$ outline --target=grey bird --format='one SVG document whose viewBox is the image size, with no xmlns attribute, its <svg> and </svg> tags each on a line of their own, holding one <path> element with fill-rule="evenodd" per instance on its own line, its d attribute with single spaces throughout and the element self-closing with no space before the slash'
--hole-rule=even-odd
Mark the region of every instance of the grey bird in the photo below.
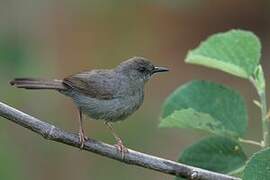
<svg viewBox="0 0 270 180">
<path fill-rule="evenodd" d="M 29 78 L 17 78 L 11 81 L 10 84 L 18 88 L 33 89 L 33 90 L 40 89 L 49 89 L 56 90 L 65 95 L 71 97 L 78 108 L 79 112 L 79 136 L 82 149 L 87 138 L 84 134 L 84 131 L 82 123 L 82 113 L 88 115 L 90 118 L 98 120 L 104 120 L 106 125 L 110 130 L 117 142 L 116 146 L 119 151 L 123 152 L 127 151 L 122 141 L 114 131 L 111 123 L 123 120 L 133 113 L 142 105 L 144 98 L 144 88 L 145 84 L 153 74 L 168 71 L 168 68 L 154 66 L 148 59 L 141 57 L 133 57 L 123 62 L 113 69 L 104 69 L 87 71 L 72 75 L 61 80 L 49 80 Z"/>
</svg>

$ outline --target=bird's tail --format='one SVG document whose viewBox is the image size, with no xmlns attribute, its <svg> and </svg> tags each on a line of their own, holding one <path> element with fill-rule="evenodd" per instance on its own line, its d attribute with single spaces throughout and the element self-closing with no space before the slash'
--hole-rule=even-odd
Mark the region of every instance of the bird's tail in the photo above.
<svg viewBox="0 0 270 180">
<path fill-rule="evenodd" d="M 62 82 L 62 80 L 45 80 L 41 79 L 27 78 L 17 78 L 11 81 L 10 82 L 11 85 L 17 87 L 17 88 L 32 89 L 48 89 L 61 90 L 65 90 L 67 89 Z"/>
</svg>

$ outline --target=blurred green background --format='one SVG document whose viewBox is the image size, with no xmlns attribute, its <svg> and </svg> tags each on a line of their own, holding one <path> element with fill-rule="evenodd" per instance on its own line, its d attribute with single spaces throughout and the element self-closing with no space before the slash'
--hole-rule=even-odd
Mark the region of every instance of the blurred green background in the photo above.
<svg viewBox="0 0 270 180">
<path fill-rule="evenodd" d="M 245 98 L 248 105 L 249 115 L 249 132 L 246 138 L 261 139 L 259 115 L 258 109 L 252 104 L 252 99 L 257 98 L 254 88 L 246 81 L 215 70 L 185 64 L 184 59 L 188 50 L 197 46 L 201 40 L 214 33 L 226 31 L 233 28 L 237 28 L 254 31 L 260 38 L 263 45 L 263 65 L 268 82 L 270 69 L 269 59 L 270 45 L 270 33 L 269 12 L 270 4 L 268 0 L 247 1 L 243 0 L 232 1 L 224 0 L 215 1 L 207 0 L 142 0 L 134 1 L 112 0 L 73 1 L 33 0 L 0 0 L 0 100 L 34 116 L 52 123 L 69 131 L 76 132 L 78 128 L 77 123 L 77 110 L 70 99 L 52 91 L 28 91 L 16 89 L 9 86 L 8 81 L 16 77 L 32 77 L 61 78 L 80 71 L 96 68 L 112 68 L 122 61 L 133 56 L 144 56 L 152 60 L 155 64 L 166 66 L 171 69 L 170 73 L 155 76 L 147 85 L 145 102 L 138 112 L 122 123 L 115 124 L 115 129 L 129 148 L 170 159 L 176 160 L 182 150 L 193 142 L 204 135 L 189 130 L 175 129 L 158 129 L 159 117 L 162 104 L 167 96 L 178 86 L 192 79 L 207 79 L 228 85 L 240 91 Z M 46 141 L 40 137 L 0 117 L 0 179 L 15 180 L 22 179 L 35 180 L 60 179 L 71 180 L 75 179 L 84 180 L 127 179 L 131 180 L 142 179 L 157 180 L 172 179 L 172 177 L 148 170 L 127 165 L 64 145 Z M 113 144 L 114 140 L 102 122 L 87 120 L 85 122 L 85 128 L 88 136 Z M 245 146 L 250 153 L 256 150 L 249 146 Z"/>
</svg>

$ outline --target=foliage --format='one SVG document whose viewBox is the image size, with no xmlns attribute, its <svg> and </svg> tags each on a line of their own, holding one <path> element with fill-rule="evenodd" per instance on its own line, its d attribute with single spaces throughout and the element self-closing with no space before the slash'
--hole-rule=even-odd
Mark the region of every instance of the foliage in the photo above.
<svg viewBox="0 0 270 180">
<path fill-rule="evenodd" d="M 237 76 L 244 78 L 249 78 L 254 72 L 259 62 L 261 54 L 261 46 L 259 41 L 257 37 L 253 33 L 245 31 L 235 30 L 225 33 L 219 33 L 210 37 L 197 48 L 189 52 L 186 58 L 187 63 L 197 64 L 218 69 Z"/>
<path fill-rule="evenodd" d="M 260 151 L 254 154 L 248 162 L 245 169 L 243 173 L 243 180 L 252 180 L 256 179 L 265 180 L 269 180 L 270 178 L 270 150 L 268 147 L 268 149 Z"/>
<path fill-rule="evenodd" d="M 184 150 L 181 156 L 178 161 L 182 163 L 205 169 L 223 173 L 229 173 L 245 165 L 247 158 L 241 147 L 237 142 L 227 138 L 215 136 L 211 137 L 207 137 L 192 145 Z"/>
<path fill-rule="evenodd" d="M 179 162 L 226 174 L 242 175 L 245 180 L 253 179 L 251 180 L 269 179 L 270 173 L 270 149 L 263 150 L 254 154 L 249 160 L 240 144 L 242 142 L 246 142 L 258 145 L 263 149 L 268 147 L 270 143 L 269 131 L 270 123 L 266 111 L 267 107 L 265 93 L 265 83 L 264 74 L 261 65 L 259 64 L 261 56 L 261 45 L 259 39 L 252 32 L 241 30 L 231 30 L 224 33 L 218 33 L 211 36 L 197 47 L 189 52 L 185 60 L 188 63 L 195 64 L 217 69 L 236 76 L 249 80 L 255 87 L 260 97 L 260 102 L 256 101 L 261 110 L 261 116 L 263 128 L 263 138 L 262 143 L 242 139 L 247 130 L 248 118 L 245 102 L 238 92 L 230 88 L 220 84 L 212 82 L 199 80 L 192 81 L 185 84 L 180 87 L 169 96 L 165 102 L 161 119 L 160 127 L 167 127 L 186 128 L 206 131 L 212 135 L 201 140 L 186 148 L 180 155 Z"/>
<path fill-rule="evenodd" d="M 193 81 L 182 86 L 171 95 L 166 102 L 164 107 L 163 116 L 163 120 L 159 126 L 166 127 L 181 127 L 199 129 L 207 131 L 218 135 L 236 137 L 242 136 L 245 132 L 247 127 L 247 113 L 244 101 L 238 92 L 235 91 L 222 85 L 206 81 Z"/>
</svg>

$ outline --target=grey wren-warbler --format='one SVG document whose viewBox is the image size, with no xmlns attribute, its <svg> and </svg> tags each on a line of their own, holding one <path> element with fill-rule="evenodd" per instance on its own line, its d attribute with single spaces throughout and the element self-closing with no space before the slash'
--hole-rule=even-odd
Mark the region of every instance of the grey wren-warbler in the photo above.
<svg viewBox="0 0 270 180">
<path fill-rule="evenodd" d="M 133 57 L 121 63 L 114 69 L 102 70 L 104 69 L 87 71 L 72 75 L 61 80 L 46 80 L 30 78 L 17 78 L 11 81 L 10 84 L 18 88 L 33 89 L 50 89 L 59 91 L 59 92 L 72 98 L 74 102 L 77 106 L 79 111 L 79 135 L 82 149 L 87 138 L 84 134 L 82 123 L 82 113 L 87 114 L 90 118 L 98 120 L 104 120 L 117 142 L 116 146 L 119 151 L 123 152 L 127 150 L 123 144 L 122 140 L 118 136 L 113 130 L 111 123 L 125 119 L 134 112 L 142 105 L 144 98 L 144 86 L 151 76 L 156 73 L 168 71 L 167 68 L 154 66 L 150 61 L 142 57 Z"/>
</svg>

